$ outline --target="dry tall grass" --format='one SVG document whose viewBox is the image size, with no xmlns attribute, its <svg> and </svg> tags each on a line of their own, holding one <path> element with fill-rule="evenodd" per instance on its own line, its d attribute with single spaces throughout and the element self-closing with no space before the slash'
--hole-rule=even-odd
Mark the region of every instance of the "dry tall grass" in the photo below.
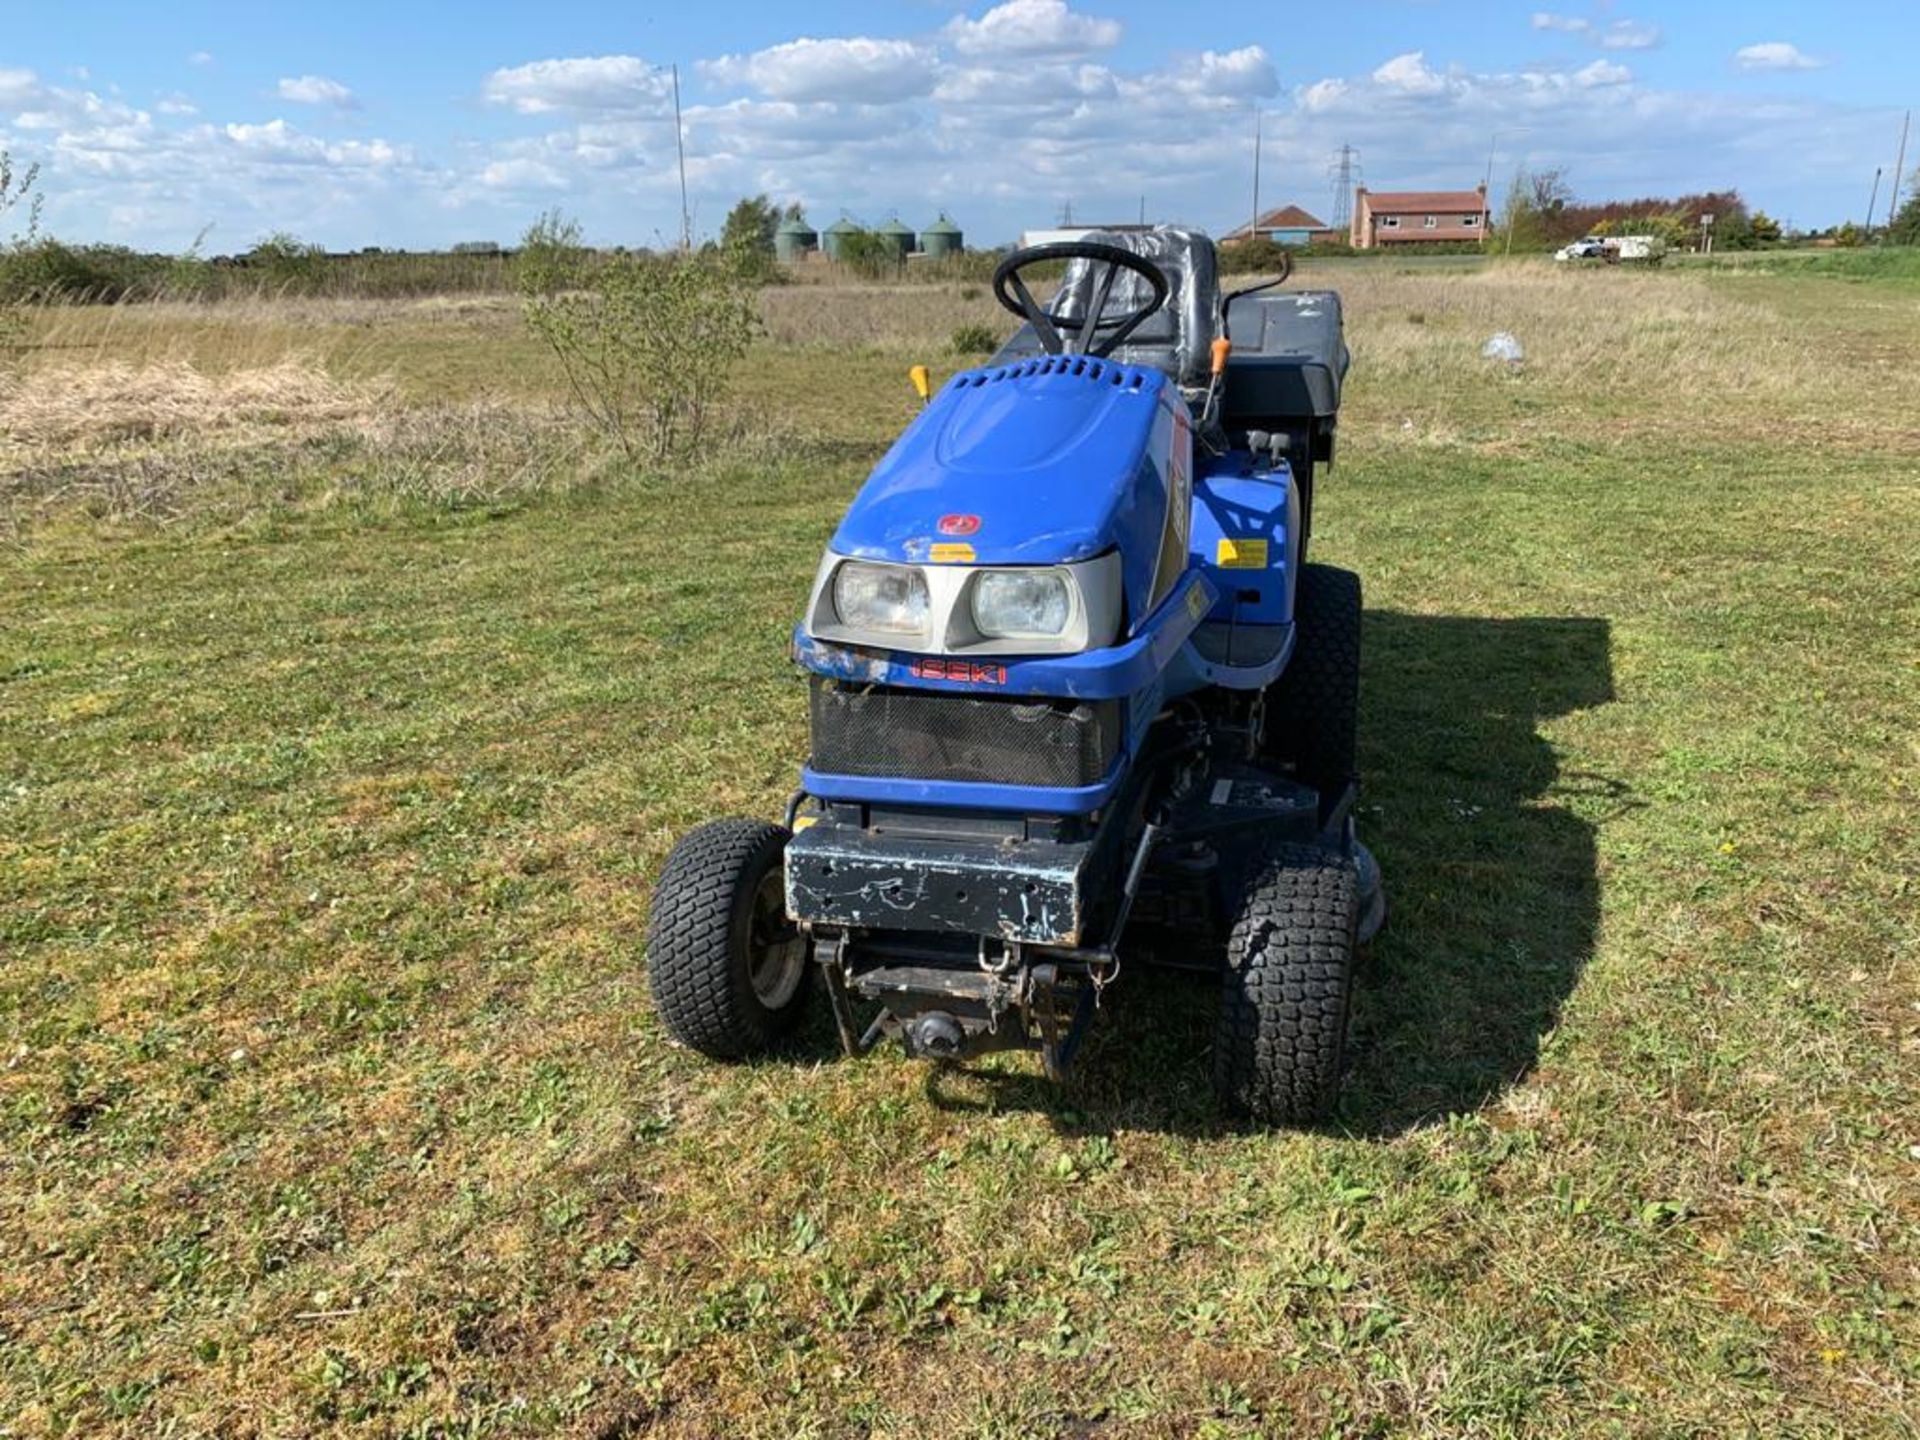
<svg viewBox="0 0 1920 1440">
<path fill-rule="evenodd" d="M 1540 443 L 1693 443 L 1710 436 L 1752 438 L 1815 452 L 1827 441 L 1920 451 L 1902 337 L 1920 322 L 1920 300 L 1883 287 L 1788 287 L 1721 275 L 1557 270 L 1547 265 L 1413 269 L 1341 262 L 1309 266 L 1293 284 L 1341 291 L 1355 363 L 1342 425 L 1349 444 L 1454 445 L 1503 454 Z M 444 490 L 420 468 L 435 451 L 395 439 L 422 430 L 470 439 L 443 454 L 456 493 L 561 484 L 560 467 L 521 453 L 530 444 L 578 457 L 594 447 L 553 413 L 563 391 L 548 359 L 525 334 L 510 298 L 413 300 L 247 299 L 226 304 L 60 307 L 38 316 L 24 362 L 0 387 L 1 493 L 46 497 L 44 478 L 82 462 L 101 484 L 151 491 L 154 473 L 190 477 L 173 486 L 175 514 L 195 477 L 232 468 L 207 464 L 206 452 L 300 443 L 334 432 L 364 455 L 386 455 L 425 494 Z M 911 414 L 894 371 L 914 359 L 945 369 L 975 362 L 947 352 L 955 328 L 1013 329 L 984 284 L 775 286 L 762 294 L 764 337 L 743 379 L 738 432 L 822 435 L 841 445 L 881 445 Z M 1515 368 L 1481 358 L 1480 347 L 1496 330 L 1517 334 L 1528 353 Z"/>
<path fill-rule="evenodd" d="M 120 360 L 44 368 L 0 380 L 0 415 L 4 415 L 6 440 L 21 446 L 78 445 L 210 435 L 264 426 L 307 426 L 362 418 L 392 404 L 392 387 L 378 382 L 340 380 L 301 354 L 285 354 L 267 366 L 234 369 L 208 374 L 178 359 L 135 365 Z"/>
</svg>

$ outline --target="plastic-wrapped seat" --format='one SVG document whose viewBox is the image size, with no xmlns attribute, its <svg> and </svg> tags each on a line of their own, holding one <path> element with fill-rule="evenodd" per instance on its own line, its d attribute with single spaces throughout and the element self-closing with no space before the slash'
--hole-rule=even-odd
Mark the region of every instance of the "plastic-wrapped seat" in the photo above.
<svg viewBox="0 0 1920 1440">
<path fill-rule="evenodd" d="M 1201 232 L 1173 227 L 1162 227 L 1143 232 L 1089 231 L 1082 239 L 1123 249 L 1156 263 L 1169 282 L 1170 292 L 1165 305 L 1138 328 L 1112 355 L 1118 361 L 1160 369 L 1188 391 L 1207 386 L 1211 363 L 1211 343 L 1221 332 L 1221 299 L 1215 243 Z M 1074 319 L 1090 301 L 1094 284 L 1105 264 L 1078 259 L 1070 261 L 1050 311 L 1057 316 Z M 1152 289 L 1142 277 L 1124 269 L 1118 273 L 1102 314 L 1121 317 L 1151 299 Z"/>
</svg>

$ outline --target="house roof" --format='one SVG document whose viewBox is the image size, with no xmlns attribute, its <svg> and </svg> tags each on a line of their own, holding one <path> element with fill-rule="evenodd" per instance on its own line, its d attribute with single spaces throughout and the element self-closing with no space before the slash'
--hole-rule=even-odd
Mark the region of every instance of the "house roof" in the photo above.
<svg viewBox="0 0 1920 1440">
<path fill-rule="evenodd" d="M 1376 214 L 1395 214 L 1449 212 L 1480 213 L 1486 209 L 1486 196 L 1478 190 L 1389 192 L 1366 190 L 1365 195 L 1367 206 Z"/>
<path fill-rule="evenodd" d="M 1252 228 L 1244 224 L 1231 231 L 1226 238 L 1244 238 L 1253 228 L 1262 231 L 1282 229 L 1325 230 L 1329 228 L 1326 224 L 1297 205 L 1288 205 L 1263 214 Z"/>
<path fill-rule="evenodd" d="M 1289 205 L 1269 212 L 1259 219 L 1258 229 L 1327 229 L 1323 221 L 1296 205 Z"/>
</svg>

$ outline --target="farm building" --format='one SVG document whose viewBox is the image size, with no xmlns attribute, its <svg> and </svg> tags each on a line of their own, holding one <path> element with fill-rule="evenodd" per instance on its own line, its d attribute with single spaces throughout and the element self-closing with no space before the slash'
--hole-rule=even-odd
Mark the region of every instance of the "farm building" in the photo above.
<svg viewBox="0 0 1920 1440">
<path fill-rule="evenodd" d="M 1486 233 L 1489 223 L 1486 186 L 1480 185 L 1471 190 L 1391 192 L 1356 188 L 1350 241 L 1356 248 L 1453 242 L 1478 242 Z"/>
<path fill-rule="evenodd" d="M 1128 222 L 1108 225 L 1068 226 L 1031 229 L 1022 232 L 1019 242 L 1021 249 L 1043 244 L 1077 241 L 1096 231 L 1108 233 L 1149 233 L 1154 227 L 1150 225 Z"/>
<path fill-rule="evenodd" d="M 1241 242 L 1255 236 L 1280 245 L 1298 247 L 1339 238 L 1334 230 L 1309 212 L 1296 205 L 1288 205 L 1265 213 L 1253 225 L 1243 225 L 1224 235 L 1223 244 Z"/>
</svg>

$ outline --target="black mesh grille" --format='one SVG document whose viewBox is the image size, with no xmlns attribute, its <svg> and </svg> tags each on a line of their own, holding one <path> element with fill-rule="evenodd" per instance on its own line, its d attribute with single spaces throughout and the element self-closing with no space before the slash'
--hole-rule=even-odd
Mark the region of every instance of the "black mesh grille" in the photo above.
<svg viewBox="0 0 1920 1440">
<path fill-rule="evenodd" d="M 1072 787 L 1094 785 L 1107 775 L 1119 746 L 1119 702 L 1032 701 L 848 685 L 813 677 L 811 695 L 812 768 L 823 773 L 875 777 Z"/>
</svg>

